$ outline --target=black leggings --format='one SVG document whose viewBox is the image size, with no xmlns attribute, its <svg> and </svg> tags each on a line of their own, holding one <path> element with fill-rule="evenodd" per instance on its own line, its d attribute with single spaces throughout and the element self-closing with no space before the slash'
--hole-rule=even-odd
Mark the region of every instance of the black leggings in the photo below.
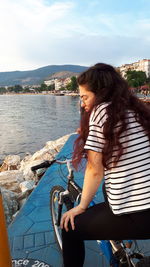
<svg viewBox="0 0 150 267">
<path fill-rule="evenodd" d="M 75 217 L 75 231 L 71 230 L 71 226 L 69 224 L 69 230 L 67 233 L 64 229 L 62 232 L 63 250 L 63 255 L 64 267 L 82 267 L 84 263 L 85 252 L 84 245 L 84 240 L 117 240 L 140 239 L 150 239 L 150 209 L 145 211 L 127 214 L 119 216 L 113 214 L 109 207 L 108 203 L 104 202 L 106 203 L 101 203 L 89 208 L 83 213 Z"/>
</svg>

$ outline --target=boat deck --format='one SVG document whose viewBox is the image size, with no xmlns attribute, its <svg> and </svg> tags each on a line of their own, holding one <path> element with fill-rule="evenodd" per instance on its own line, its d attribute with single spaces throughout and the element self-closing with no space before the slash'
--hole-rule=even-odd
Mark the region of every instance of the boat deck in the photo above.
<svg viewBox="0 0 150 267">
<path fill-rule="evenodd" d="M 54 163 L 46 172 L 34 190 L 30 195 L 28 199 L 24 205 L 21 209 L 13 222 L 9 227 L 8 231 L 9 235 L 10 245 L 13 262 L 13 266 L 22 266 L 57 267 L 62 267 L 62 257 L 56 243 L 51 222 L 50 209 L 50 203 L 49 196 L 51 188 L 55 185 L 65 185 L 64 179 L 67 174 L 67 170 L 65 165 L 61 165 Z M 84 267 L 90 267 L 92 266 L 97 267 L 101 266 L 106 267 L 108 266 L 103 255 L 102 254 L 99 249 L 96 241 L 86 241 L 86 257 Z M 57 157 L 57 158 L 61 159 L 70 158 L 73 150 L 73 145 L 76 135 L 72 135 L 68 140 Z M 75 179 L 82 187 L 83 179 L 83 168 L 80 172 L 75 172 Z M 142 242 L 140 240 L 140 245 L 148 253 L 150 253 L 150 244 L 149 240 Z M 96 202 L 103 201 L 102 189 L 101 186 L 96 196 Z"/>
</svg>

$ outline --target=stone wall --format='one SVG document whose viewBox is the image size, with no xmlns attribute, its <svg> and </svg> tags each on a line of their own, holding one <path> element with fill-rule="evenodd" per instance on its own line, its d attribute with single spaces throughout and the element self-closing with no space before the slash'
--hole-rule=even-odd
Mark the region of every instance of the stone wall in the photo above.
<svg viewBox="0 0 150 267">
<path fill-rule="evenodd" d="M 62 137 L 54 141 L 48 141 L 43 148 L 32 155 L 30 154 L 26 155 L 22 161 L 18 155 L 10 155 L 5 158 L 2 165 L 0 169 L 0 187 L 2 192 L 3 202 L 6 217 L 7 225 L 11 222 L 20 208 L 25 202 L 27 198 L 36 186 L 38 182 L 37 176 L 34 172 L 31 171 L 31 167 L 39 164 L 46 160 L 53 160 L 57 154 L 61 149 L 71 134 Z"/>
</svg>

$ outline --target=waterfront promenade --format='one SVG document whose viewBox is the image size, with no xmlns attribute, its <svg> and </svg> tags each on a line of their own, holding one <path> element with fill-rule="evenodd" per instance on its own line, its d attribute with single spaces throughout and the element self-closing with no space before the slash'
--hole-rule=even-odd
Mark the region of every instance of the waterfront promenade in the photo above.
<svg viewBox="0 0 150 267">
<path fill-rule="evenodd" d="M 60 167 L 60 165 L 56 163 L 50 167 L 45 174 L 34 191 L 32 193 L 25 204 L 22 208 L 14 221 L 9 227 L 9 235 L 11 251 L 12 256 L 14 264 L 13 267 L 17 266 L 17 262 L 25 262 L 27 267 L 31 267 L 31 264 L 39 263 L 39 264 L 43 262 L 43 267 L 62 267 L 62 257 L 56 243 L 52 226 L 50 213 L 50 209 L 49 194 L 51 189 L 54 185 L 58 185 L 65 186 L 65 177 L 67 174 L 67 170 L 66 166 Z M 108 267 L 106 260 L 102 253 L 99 249 L 96 241 L 86 241 L 86 257 L 84 267 L 90 267 L 92 266 L 97 267 L 101 266 Z M 64 146 L 61 151 L 56 157 L 60 159 L 70 158 L 73 150 L 73 145 L 77 135 L 73 134 L 68 140 Z M 148 254 L 150 254 L 150 239 L 145 241 L 139 241 L 138 243 L 141 249 Z M 83 167 L 80 172 L 75 172 L 75 179 L 82 187 L 85 163 L 83 162 Z M 95 202 L 99 202 L 103 201 L 102 187 L 100 187 L 98 192 L 95 198 Z"/>
<path fill-rule="evenodd" d="M 27 201 L 20 211 L 13 222 L 9 227 L 9 235 L 12 258 L 13 258 L 14 266 L 18 266 L 14 264 L 17 264 L 18 260 L 23 261 L 27 263 L 27 259 L 30 265 L 25 266 L 32 266 L 30 263 L 37 261 L 45 263 L 44 267 L 62 267 L 62 257 L 60 252 L 55 241 L 53 230 L 51 222 L 49 197 L 50 189 L 55 185 L 65 185 L 64 176 L 67 175 L 67 171 L 66 166 L 61 167 L 57 164 L 53 164 L 47 171 L 33 192 L 32 192 Z M 86 256 L 85 267 L 90 267 L 92 266 L 96 267 L 103 266 L 108 267 L 104 257 L 100 255 L 99 249 L 96 241 L 86 241 Z M 72 135 L 66 143 L 61 151 L 57 156 L 57 158 L 62 159 L 69 157 L 70 159 L 73 148 L 73 145 L 76 135 Z M 75 179 L 82 187 L 83 180 L 84 166 L 81 171 L 75 173 Z M 103 199 L 101 186 L 96 196 L 96 201 L 102 201 Z"/>
</svg>

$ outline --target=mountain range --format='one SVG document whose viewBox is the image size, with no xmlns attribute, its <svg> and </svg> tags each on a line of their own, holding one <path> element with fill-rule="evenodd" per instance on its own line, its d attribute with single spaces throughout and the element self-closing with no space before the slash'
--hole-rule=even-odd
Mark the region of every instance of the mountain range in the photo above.
<svg viewBox="0 0 150 267">
<path fill-rule="evenodd" d="M 34 70 L 22 71 L 16 71 L 4 72 L 0 72 L 0 86 L 5 86 L 24 85 L 36 85 L 40 84 L 45 80 L 48 78 L 52 77 L 57 76 L 56 72 L 67 72 L 78 73 L 82 72 L 88 68 L 89 67 L 77 65 L 50 65 L 48 66 L 42 67 Z"/>
</svg>

